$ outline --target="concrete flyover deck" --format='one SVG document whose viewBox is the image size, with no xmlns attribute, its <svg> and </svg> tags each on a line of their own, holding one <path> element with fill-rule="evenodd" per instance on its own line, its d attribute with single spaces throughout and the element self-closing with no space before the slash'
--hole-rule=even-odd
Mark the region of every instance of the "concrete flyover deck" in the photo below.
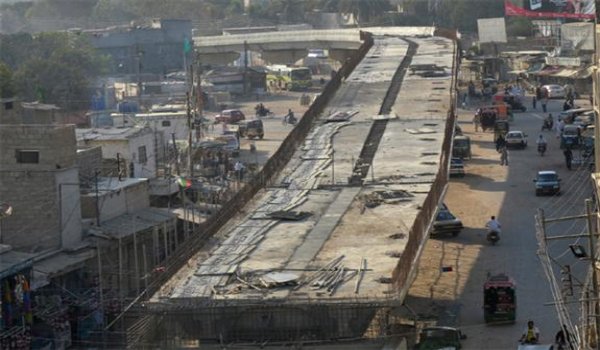
<svg viewBox="0 0 600 350">
<path fill-rule="evenodd" d="M 356 49 L 361 45 L 360 30 L 355 28 L 350 29 L 306 30 L 240 34 L 215 36 L 197 36 L 193 38 L 195 48 L 202 54 L 209 54 L 229 52 L 243 52 L 245 42 L 249 50 L 257 51 L 316 48 L 339 49 Z M 434 27 L 369 27 L 360 29 L 378 35 L 419 36 L 432 36 Z"/>
<path fill-rule="evenodd" d="M 452 114 L 455 67 L 455 46 L 452 40 L 419 34 L 395 36 L 392 29 L 390 35 L 374 36 L 374 44 L 363 60 L 343 83 L 330 103 L 328 112 L 315 122 L 309 135 L 271 186 L 261 191 L 236 219 L 220 232 L 212 246 L 196 255 L 147 304 L 149 309 L 161 313 L 166 321 L 163 331 L 170 334 L 177 333 L 182 339 L 281 340 L 302 338 L 325 339 L 363 336 L 381 309 L 401 303 L 414 277 L 415 267 L 438 204 L 444 195 L 454 118 Z M 272 214 L 291 211 L 307 214 L 299 220 L 284 220 Z M 327 119 L 335 113 L 345 114 L 348 118 Z"/>
</svg>

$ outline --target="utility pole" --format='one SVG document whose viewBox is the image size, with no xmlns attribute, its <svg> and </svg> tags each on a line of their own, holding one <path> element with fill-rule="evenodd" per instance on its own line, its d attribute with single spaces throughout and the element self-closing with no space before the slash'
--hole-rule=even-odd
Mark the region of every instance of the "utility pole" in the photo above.
<svg viewBox="0 0 600 350">
<path fill-rule="evenodd" d="M 244 63 L 243 82 L 243 92 L 245 96 L 247 93 L 247 81 L 248 61 L 248 46 L 247 41 L 244 41 Z"/>
<path fill-rule="evenodd" d="M 180 170 L 179 163 L 179 159 L 178 150 L 175 137 L 175 133 L 172 133 L 172 139 L 175 156 L 176 156 L 175 165 L 177 175 L 179 176 L 181 175 Z"/>
<path fill-rule="evenodd" d="M 191 107 L 190 94 L 188 91 L 186 94 L 186 106 L 187 114 L 188 136 L 188 155 L 187 153 L 188 160 L 189 176 L 192 180 L 194 175 L 193 173 L 192 152 L 192 118 Z"/>
<path fill-rule="evenodd" d="M 96 224 L 99 228 L 100 226 L 100 214 L 99 195 L 99 187 L 98 189 L 99 183 L 98 176 L 100 172 L 101 171 L 96 170 L 95 173 L 95 200 L 96 220 Z"/>
<path fill-rule="evenodd" d="M 538 209 L 537 220 L 542 236 L 543 241 L 541 243 L 550 261 L 560 266 L 560 273 L 565 276 L 562 282 L 567 282 L 567 288 L 562 286 L 561 290 L 572 289 L 574 279 L 578 282 L 578 286 L 584 286 L 586 285 L 573 276 L 569 265 L 562 265 L 550 256 L 547 250 L 547 242 L 553 240 L 561 240 L 568 239 L 572 240 L 582 238 L 588 238 L 588 242 L 589 256 L 586 256 L 585 251 L 579 256 L 575 251 L 576 245 L 570 246 L 575 256 L 580 259 L 585 259 L 590 261 L 592 273 L 591 278 L 592 286 L 581 292 L 586 296 L 578 301 L 587 303 L 587 310 L 592 310 L 593 314 L 587 317 L 594 317 L 595 321 L 594 334 L 596 341 L 593 349 L 600 350 L 600 309 L 600 304 L 598 304 L 598 280 L 597 271 L 595 266 L 596 258 L 595 239 L 598 234 L 595 230 L 594 226 L 593 217 L 599 213 L 593 211 L 591 199 L 585 199 L 586 213 L 582 215 L 578 215 L 547 219 L 542 208 Z M 587 233 L 579 234 L 553 235 L 549 236 L 546 231 L 546 223 L 570 221 L 580 219 L 587 219 Z M 584 328 L 587 333 L 592 330 L 586 320 L 587 326 Z M 558 299 L 557 305 L 565 305 L 564 301 Z M 573 292 L 571 290 L 567 290 L 568 293 L 561 293 L 564 297 Z M 590 292 L 594 295 L 588 298 Z M 582 337 L 576 337 L 578 340 Z"/>
<path fill-rule="evenodd" d="M 117 170 L 118 180 L 121 181 L 122 181 L 121 164 L 120 153 L 117 153 Z"/>
<path fill-rule="evenodd" d="M 590 254 L 592 275 L 592 288 L 594 296 L 590 302 L 594 303 L 594 316 L 595 320 L 596 342 L 596 349 L 600 350 L 600 305 L 597 299 L 599 298 L 598 289 L 598 277 L 597 270 L 595 266 L 596 262 L 596 254 L 595 250 L 596 242 L 595 238 L 596 234 L 592 218 L 593 212 L 591 199 L 586 199 L 585 203 L 586 205 L 587 222 L 589 239 L 588 238 Z"/>
</svg>

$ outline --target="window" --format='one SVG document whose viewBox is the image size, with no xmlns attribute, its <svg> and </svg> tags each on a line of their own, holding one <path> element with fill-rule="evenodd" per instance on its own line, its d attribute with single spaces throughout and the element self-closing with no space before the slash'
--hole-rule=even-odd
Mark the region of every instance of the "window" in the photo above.
<svg viewBox="0 0 600 350">
<path fill-rule="evenodd" d="M 140 164 L 145 164 L 147 163 L 147 159 L 146 146 L 142 146 L 138 148 L 139 160 L 138 158 Z"/>
<path fill-rule="evenodd" d="M 35 150 L 17 150 L 16 153 L 16 159 L 17 163 L 28 164 L 35 164 L 39 163 L 39 151 Z"/>
<path fill-rule="evenodd" d="M 161 125 L 163 126 L 161 127 L 169 127 L 171 126 L 171 122 L 167 120 L 163 120 L 165 121 L 162 121 Z"/>
</svg>

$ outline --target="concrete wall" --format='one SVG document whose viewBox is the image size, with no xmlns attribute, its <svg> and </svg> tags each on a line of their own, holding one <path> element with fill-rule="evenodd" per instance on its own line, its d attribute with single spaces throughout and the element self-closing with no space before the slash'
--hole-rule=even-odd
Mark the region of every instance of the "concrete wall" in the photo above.
<svg viewBox="0 0 600 350">
<path fill-rule="evenodd" d="M 80 186 L 78 185 L 79 179 L 78 168 L 71 168 L 60 172 L 56 172 L 55 182 L 57 191 L 58 212 L 61 247 L 75 247 L 81 242 L 82 234 L 82 227 L 80 199 Z"/>
<path fill-rule="evenodd" d="M 93 179 L 94 179 L 96 170 L 100 170 L 102 167 L 102 148 L 98 146 L 88 148 L 78 149 L 76 155 L 76 162 L 78 166 L 79 170 L 79 178 L 82 186 L 86 186 L 92 183 Z"/>
<path fill-rule="evenodd" d="M 61 247 L 60 210 L 58 183 L 73 183 L 77 185 L 63 185 L 63 194 L 68 196 L 65 213 L 62 218 L 65 237 L 70 244 L 76 241 L 81 227 L 78 197 L 78 174 L 75 161 L 75 138 L 73 126 L 34 125 L 0 125 L 0 199 L 13 207 L 13 215 L 2 220 L 2 232 L 1 243 L 12 245 L 15 249 L 40 250 Z M 16 152 L 23 149 L 39 151 L 39 164 L 22 164 L 17 162 Z"/>
<path fill-rule="evenodd" d="M 149 186 L 147 180 L 127 187 L 109 191 L 100 191 L 99 199 L 100 217 L 100 221 L 103 222 L 128 213 L 131 213 L 150 206 L 149 197 Z M 96 218 L 96 200 L 95 193 L 91 192 L 81 196 L 81 210 L 83 218 Z M 119 181 L 115 178 L 112 178 L 112 181 Z"/>
</svg>

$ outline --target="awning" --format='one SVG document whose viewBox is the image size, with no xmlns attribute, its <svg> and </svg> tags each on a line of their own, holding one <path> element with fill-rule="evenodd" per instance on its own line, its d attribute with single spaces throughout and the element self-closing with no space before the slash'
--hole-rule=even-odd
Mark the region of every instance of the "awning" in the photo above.
<svg viewBox="0 0 600 350">
<path fill-rule="evenodd" d="M 565 68 L 556 73 L 555 73 L 550 76 L 558 77 L 569 78 L 573 78 L 578 72 L 578 70 L 574 69 L 569 69 Z"/>
<path fill-rule="evenodd" d="M 157 208 L 146 208 L 130 214 L 125 214 L 101 223 L 101 226 L 97 228 L 109 236 L 116 238 L 122 238 L 130 236 L 135 232 L 140 232 L 176 219 L 176 215 Z"/>
<path fill-rule="evenodd" d="M 0 279 L 13 275 L 19 272 L 32 266 L 34 254 L 25 253 L 11 250 L 10 246 L 0 245 L 4 250 L 0 249 Z"/>
<path fill-rule="evenodd" d="M 594 69 L 593 65 L 578 71 L 576 75 L 573 77 L 576 79 L 584 79 L 589 78 L 593 73 Z"/>
<path fill-rule="evenodd" d="M 61 252 L 38 261 L 33 264 L 33 278 L 32 289 L 36 289 L 49 284 L 51 279 L 71 272 L 83 267 L 87 261 L 95 257 L 96 255 L 96 250 L 91 248 L 87 248 L 79 251 L 71 253 L 65 252 Z"/>
</svg>

